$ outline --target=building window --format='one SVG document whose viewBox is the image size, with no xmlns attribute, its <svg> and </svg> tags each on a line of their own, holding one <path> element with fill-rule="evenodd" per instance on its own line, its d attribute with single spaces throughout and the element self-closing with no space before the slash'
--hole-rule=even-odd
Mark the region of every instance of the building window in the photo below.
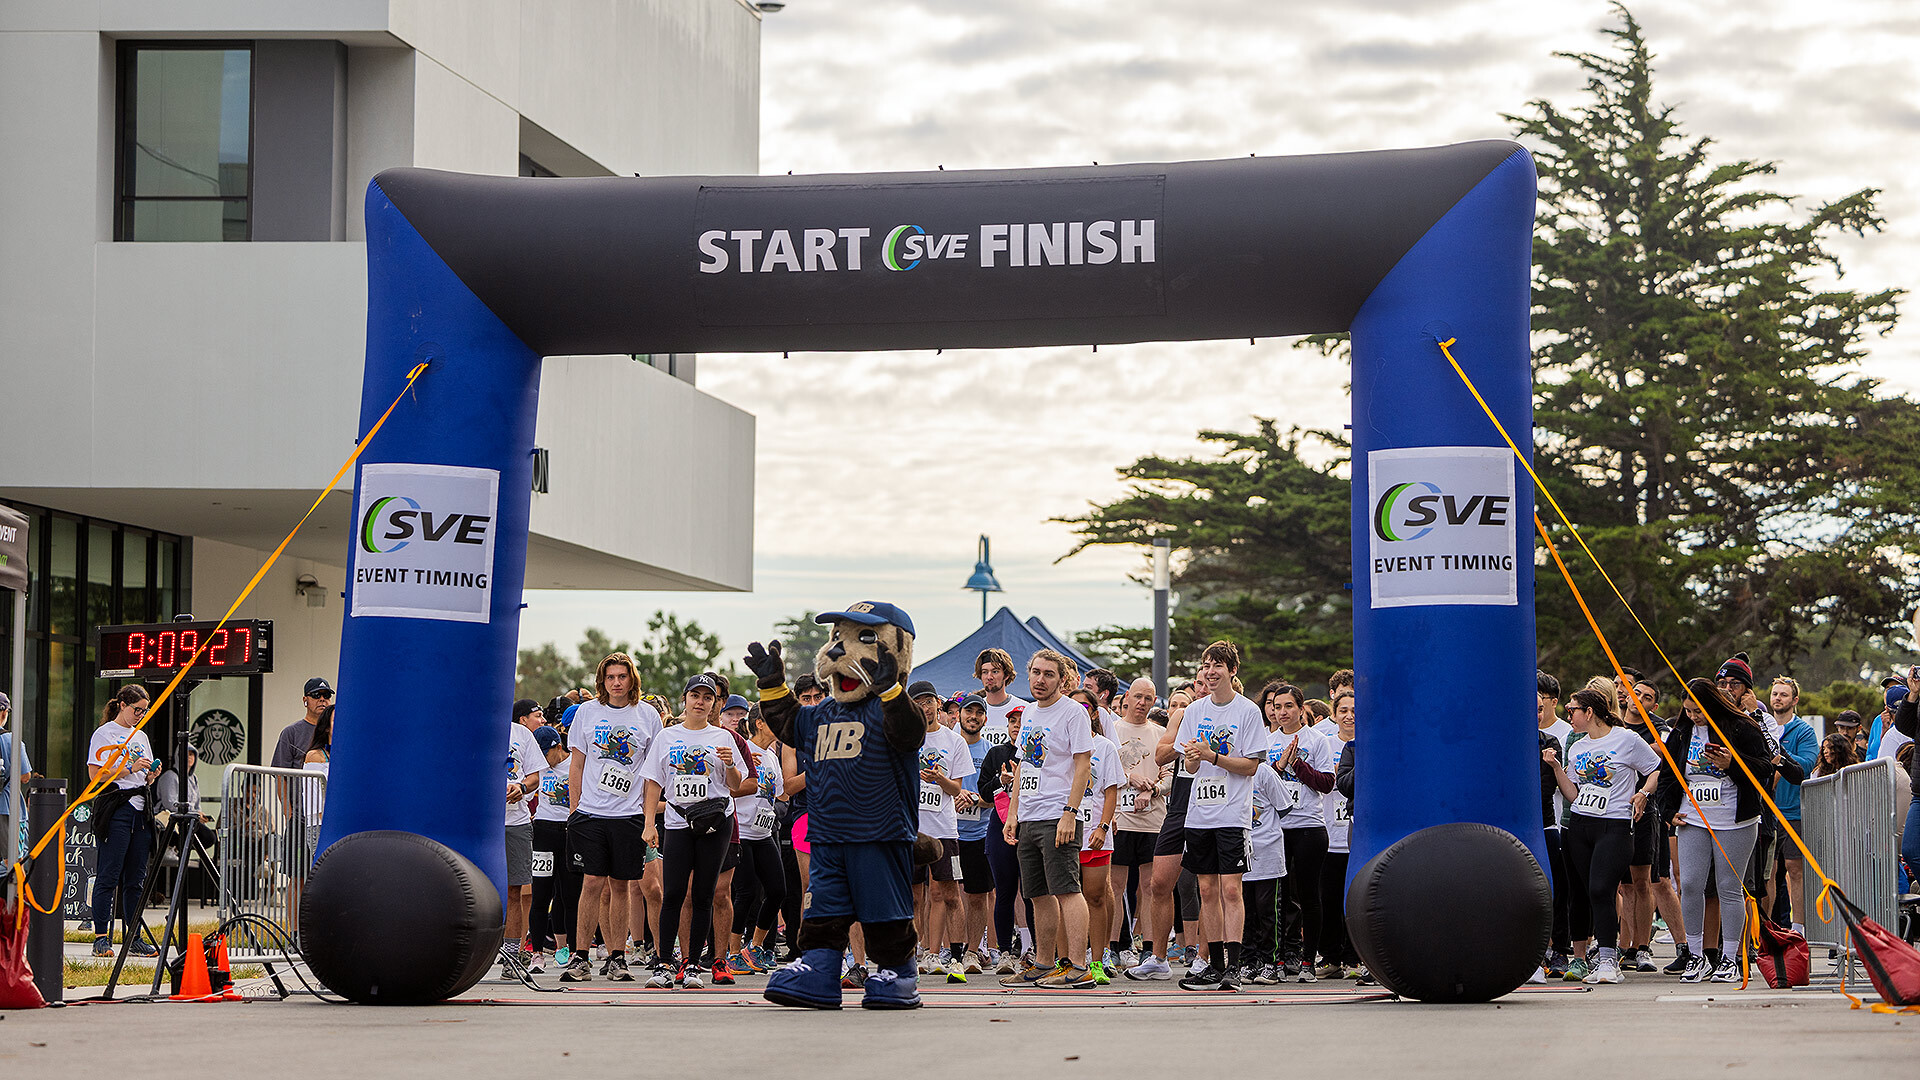
<svg viewBox="0 0 1920 1080">
<path fill-rule="evenodd" d="M 119 206 L 116 237 L 128 241 L 245 241 L 251 238 L 253 77 L 252 45 L 127 42 L 120 51 Z"/>
</svg>

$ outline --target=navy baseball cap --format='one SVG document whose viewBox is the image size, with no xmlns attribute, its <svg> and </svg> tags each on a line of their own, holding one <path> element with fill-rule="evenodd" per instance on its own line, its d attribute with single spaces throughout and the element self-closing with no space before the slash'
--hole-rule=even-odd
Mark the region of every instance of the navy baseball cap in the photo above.
<svg viewBox="0 0 1920 1080">
<path fill-rule="evenodd" d="M 333 696 L 333 689 L 323 677 L 314 677 L 306 681 L 302 696 L 310 697 L 327 696 Z"/>
<path fill-rule="evenodd" d="M 816 615 L 815 622 L 824 624 L 842 621 L 851 621 L 867 625 L 891 624 L 911 635 L 915 634 L 913 623 L 904 611 L 889 602 L 862 601 L 851 605 L 845 611 L 824 613 Z"/>
<path fill-rule="evenodd" d="M 735 694 L 728 697 L 722 711 L 731 709 L 750 710 L 750 704 L 744 696 Z"/>
<path fill-rule="evenodd" d="M 718 683 L 709 675 L 702 673 L 688 679 L 683 690 L 683 694 L 690 693 L 697 688 L 704 688 L 717 695 L 721 692 Z"/>
<path fill-rule="evenodd" d="M 987 705 L 983 697 L 977 694 L 967 694 L 961 700 L 960 704 L 962 709 L 969 707 L 978 707 L 985 710 Z"/>
<path fill-rule="evenodd" d="M 560 732 L 551 726 L 544 725 L 535 729 L 533 733 L 540 750 L 544 753 L 561 746 L 563 742 Z"/>
</svg>

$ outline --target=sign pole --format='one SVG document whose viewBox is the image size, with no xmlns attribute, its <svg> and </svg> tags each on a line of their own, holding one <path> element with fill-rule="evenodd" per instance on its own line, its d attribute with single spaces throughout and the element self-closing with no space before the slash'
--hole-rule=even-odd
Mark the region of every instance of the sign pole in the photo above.
<svg viewBox="0 0 1920 1080">
<path fill-rule="evenodd" d="M 1157 695 L 1164 700 L 1168 692 L 1169 648 L 1168 612 L 1170 585 L 1170 541 L 1166 538 L 1155 538 L 1152 547 L 1152 563 L 1154 607 L 1152 675 Z"/>
</svg>

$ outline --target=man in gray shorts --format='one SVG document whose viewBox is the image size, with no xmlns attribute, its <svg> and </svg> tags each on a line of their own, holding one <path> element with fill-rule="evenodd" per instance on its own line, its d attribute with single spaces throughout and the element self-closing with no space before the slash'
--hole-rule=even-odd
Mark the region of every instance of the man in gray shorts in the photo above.
<svg viewBox="0 0 1920 1080">
<path fill-rule="evenodd" d="M 533 949 L 522 941 L 526 931 L 531 897 L 533 849 L 532 797 L 540 791 L 540 773 L 548 763 L 533 732 L 544 724 L 544 714 L 538 703 L 528 698 L 515 702 L 509 732 L 505 795 L 505 847 L 508 890 L 504 949 L 528 954 L 522 959 L 531 960 Z"/>
<path fill-rule="evenodd" d="M 1088 964 L 1088 908 L 1081 890 L 1079 855 L 1083 840 L 1077 812 L 1090 780 L 1093 742 L 1091 720 L 1085 708 L 1064 692 L 1079 679 L 1073 662 L 1054 650 L 1042 649 L 1029 660 L 1028 679 L 1035 701 L 1023 711 L 1004 839 L 1016 847 L 1023 896 L 1033 903 L 1034 964 L 1001 980 L 1003 985 L 1083 988 L 1095 985 Z"/>
</svg>

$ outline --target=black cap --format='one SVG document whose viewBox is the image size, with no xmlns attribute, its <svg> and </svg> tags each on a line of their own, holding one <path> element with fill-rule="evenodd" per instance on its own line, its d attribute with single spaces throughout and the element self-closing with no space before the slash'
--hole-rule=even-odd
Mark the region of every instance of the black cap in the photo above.
<svg viewBox="0 0 1920 1080">
<path fill-rule="evenodd" d="M 313 677 L 306 681 L 302 696 L 310 697 L 323 696 L 332 696 L 334 692 L 328 681 L 321 677 Z"/>
<path fill-rule="evenodd" d="M 908 695 L 912 700 L 925 696 L 939 697 L 939 692 L 932 682 L 927 680 L 919 680 L 912 683 L 908 689 Z"/>
<path fill-rule="evenodd" d="M 985 699 L 981 695 L 975 694 L 968 694 L 961 699 L 960 705 L 963 710 L 968 707 L 978 707 L 984 710 L 987 706 Z"/>
<path fill-rule="evenodd" d="M 520 699 L 515 702 L 512 711 L 512 719 L 517 722 L 534 711 L 541 709 L 539 703 L 532 699 Z"/>
<path fill-rule="evenodd" d="M 1906 681 L 1901 676 L 1889 674 L 1880 681 L 1880 685 L 1883 690 L 1890 687 L 1903 684 Z"/>
</svg>

